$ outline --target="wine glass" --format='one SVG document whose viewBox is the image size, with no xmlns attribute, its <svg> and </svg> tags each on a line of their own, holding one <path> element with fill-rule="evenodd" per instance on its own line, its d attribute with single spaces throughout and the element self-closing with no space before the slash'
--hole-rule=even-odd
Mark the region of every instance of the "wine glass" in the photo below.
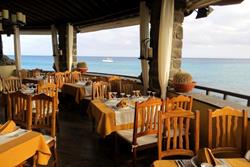
<svg viewBox="0 0 250 167">
<path fill-rule="evenodd" d="M 148 97 L 150 97 L 152 92 L 153 91 L 147 91 L 148 95 Z"/>
<path fill-rule="evenodd" d="M 126 95 L 128 99 L 131 95 L 130 94 L 126 94 Z"/>
<path fill-rule="evenodd" d="M 120 92 L 121 97 L 123 98 L 125 94 L 123 91 L 121 94 Z"/>
<path fill-rule="evenodd" d="M 136 90 L 136 97 L 139 98 L 140 96 L 140 90 Z"/>
<path fill-rule="evenodd" d="M 117 92 L 112 92 L 114 97 L 115 100 L 117 97 Z"/>
<path fill-rule="evenodd" d="M 155 98 L 155 96 L 156 92 L 152 92 L 153 98 Z"/>
<path fill-rule="evenodd" d="M 136 91 L 135 90 L 131 91 L 133 92 L 133 94 L 132 98 L 136 97 Z"/>
</svg>

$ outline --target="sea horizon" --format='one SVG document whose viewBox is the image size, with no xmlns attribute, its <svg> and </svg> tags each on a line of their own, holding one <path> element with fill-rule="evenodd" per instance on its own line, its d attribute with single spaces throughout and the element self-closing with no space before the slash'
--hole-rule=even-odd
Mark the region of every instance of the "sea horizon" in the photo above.
<svg viewBox="0 0 250 167">
<path fill-rule="evenodd" d="M 188 72 L 192 75 L 194 81 L 199 85 L 229 91 L 247 95 L 250 95 L 250 59 L 234 58 L 182 58 L 181 70 Z M 113 59 L 112 63 L 103 62 L 102 59 L 109 58 L 105 56 L 78 56 L 78 62 L 83 61 L 87 63 L 89 72 L 105 73 L 117 75 L 125 75 L 129 76 L 138 77 L 141 73 L 141 65 L 140 60 L 136 57 L 109 57 Z M 46 55 L 37 56 L 25 55 L 21 57 L 22 68 L 29 69 L 39 68 L 44 70 L 53 71 L 53 56 L 44 56 Z"/>
</svg>

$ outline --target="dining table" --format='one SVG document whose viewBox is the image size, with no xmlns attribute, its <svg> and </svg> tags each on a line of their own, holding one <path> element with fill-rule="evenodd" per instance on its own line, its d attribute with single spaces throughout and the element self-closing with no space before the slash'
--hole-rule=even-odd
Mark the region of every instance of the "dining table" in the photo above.
<svg viewBox="0 0 250 167">
<path fill-rule="evenodd" d="M 117 105 L 123 98 L 106 99 L 104 100 L 96 99 L 91 101 L 87 110 L 87 112 L 90 118 L 94 119 L 96 123 L 96 131 L 100 136 L 104 138 L 112 133 L 118 130 L 122 130 L 129 129 L 133 128 L 135 106 L 135 102 L 138 101 L 144 101 L 148 99 L 148 97 L 139 97 L 135 98 L 128 98 L 129 103 L 131 104 L 126 107 L 122 108 L 117 107 Z"/>
<path fill-rule="evenodd" d="M 40 165 L 47 165 L 51 155 L 51 152 L 48 145 L 47 145 L 43 136 L 41 133 L 27 130 L 19 128 L 18 127 L 15 131 L 5 134 L 0 135 L 0 166 L 3 167 L 11 167 L 16 166 L 20 164 L 30 158 L 36 154 L 37 154 L 37 163 Z"/>
<path fill-rule="evenodd" d="M 35 84 L 40 84 L 44 81 L 44 77 L 42 76 L 36 76 L 38 77 L 33 77 L 23 78 L 22 80 L 22 84 L 32 83 Z"/>
<path fill-rule="evenodd" d="M 81 82 L 71 83 L 64 83 L 62 88 L 61 91 L 64 94 L 69 95 L 73 97 L 74 97 L 76 103 L 79 104 L 81 100 L 87 97 L 92 97 L 92 84 L 87 84 L 87 82 L 85 82 L 79 81 Z"/>
<path fill-rule="evenodd" d="M 157 160 L 153 162 L 152 167 L 195 167 L 200 166 L 192 162 L 192 159 L 185 159 L 183 160 Z M 244 158 L 219 158 L 221 159 L 217 159 L 223 167 L 249 167 L 250 165 L 250 161 Z"/>
</svg>

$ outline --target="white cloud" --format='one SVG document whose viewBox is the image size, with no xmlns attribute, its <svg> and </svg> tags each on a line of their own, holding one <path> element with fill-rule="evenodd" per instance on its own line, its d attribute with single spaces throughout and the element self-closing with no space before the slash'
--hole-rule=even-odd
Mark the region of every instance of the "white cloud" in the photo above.
<svg viewBox="0 0 250 167">
<path fill-rule="evenodd" d="M 183 24 L 184 28 L 183 51 L 183 57 L 215 57 L 222 58 L 220 57 L 238 58 L 250 58 L 250 0 L 245 0 L 240 5 L 222 6 L 215 6 L 213 12 L 208 17 L 201 19 L 195 19 L 196 12 L 186 18 Z M 107 57 L 118 56 L 126 56 L 139 57 L 139 26 L 130 26 L 130 27 L 99 31 L 95 32 L 78 34 L 78 42 L 77 47 L 79 56 L 103 56 Z M 52 55 L 51 40 L 51 36 L 29 36 L 21 35 L 21 49 L 22 55 Z M 5 54 L 14 54 L 13 43 L 13 37 L 9 37 L 3 36 L 3 45 Z"/>
<path fill-rule="evenodd" d="M 250 58 L 250 19 L 246 19 L 250 17 L 250 1 L 245 0 L 242 4 L 236 5 L 227 6 L 217 7 L 219 6 L 214 7 L 213 6 L 214 10 L 208 17 L 200 19 L 195 19 L 196 13 L 197 12 L 193 12 L 193 14 L 185 19 L 184 26 L 184 40 L 183 57 L 215 57 L 220 58 L 224 57 L 235 58 Z"/>
</svg>

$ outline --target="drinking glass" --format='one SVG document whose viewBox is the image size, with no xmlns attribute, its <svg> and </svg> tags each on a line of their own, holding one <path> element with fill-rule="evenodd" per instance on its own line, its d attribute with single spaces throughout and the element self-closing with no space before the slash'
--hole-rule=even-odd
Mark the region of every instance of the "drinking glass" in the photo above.
<svg viewBox="0 0 250 167">
<path fill-rule="evenodd" d="M 118 98 L 117 97 L 117 92 L 113 92 L 114 99 Z"/>
<path fill-rule="evenodd" d="M 136 97 L 136 91 L 135 90 L 131 91 L 133 92 L 133 94 L 132 98 Z"/>
<path fill-rule="evenodd" d="M 156 92 L 152 92 L 153 98 L 155 97 Z"/>
<path fill-rule="evenodd" d="M 150 97 L 152 92 L 153 91 L 147 91 L 148 95 L 148 97 Z"/>
<path fill-rule="evenodd" d="M 126 94 L 126 95 L 128 99 L 131 95 L 130 94 Z"/>
<path fill-rule="evenodd" d="M 123 98 L 125 94 L 126 93 L 121 92 L 123 93 L 120 93 L 121 97 Z"/>
</svg>

